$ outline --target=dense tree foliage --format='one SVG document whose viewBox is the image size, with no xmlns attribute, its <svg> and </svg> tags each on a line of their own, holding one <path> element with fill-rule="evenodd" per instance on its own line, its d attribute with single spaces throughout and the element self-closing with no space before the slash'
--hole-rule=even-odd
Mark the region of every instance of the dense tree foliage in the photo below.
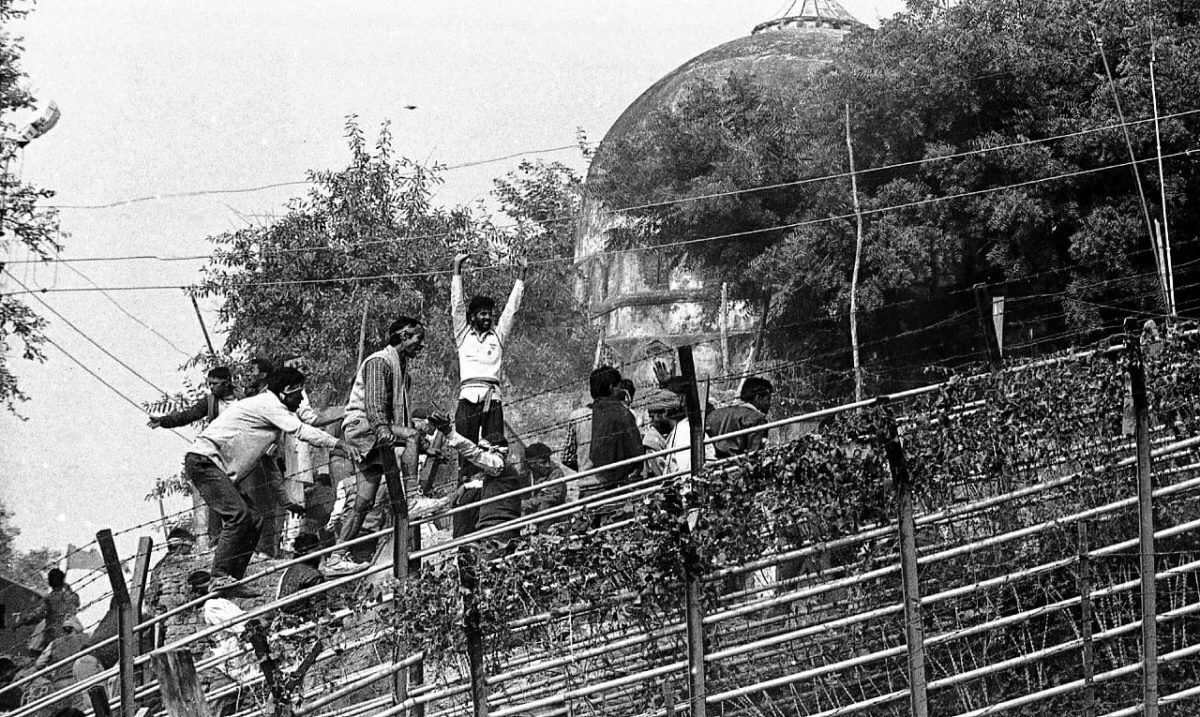
<svg viewBox="0 0 1200 717">
<path fill-rule="evenodd" d="M 12 256 L 14 251 L 21 249 L 41 258 L 47 258 L 58 251 L 60 235 L 57 211 L 43 205 L 44 201 L 54 195 L 52 191 L 38 188 L 22 181 L 13 173 L 11 160 L 21 151 L 15 140 L 17 129 L 12 120 L 13 113 L 31 109 L 36 101 L 24 85 L 26 77 L 19 64 L 22 48 L 20 38 L 11 34 L 11 25 L 29 12 L 12 0 L 0 0 L 0 256 Z M 26 360 L 45 360 L 43 352 L 45 321 L 16 296 L 0 293 L 0 404 L 10 411 L 15 410 L 15 404 L 26 399 L 8 362 L 10 351 Z"/>
<path fill-rule="evenodd" d="M 47 548 L 39 548 L 28 551 L 23 551 L 16 548 L 14 542 L 20 531 L 12 522 L 13 515 L 4 504 L 0 502 L 0 574 L 36 589 L 44 589 L 46 571 L 60 560 L 61 553 Z"/>
<path fill-rule="evenodd" d="M 513 219 L 513 226 L 499 226 L 470 207 L 436 207 L 430 199 L 440 181 L 439 170 L 395 155 L 386 124 L 372 147 L 352 118 L 347 125 L 351 162 L 344 170 L 312 172 L 310 193 L 291 202 L 285 215 L 269 224 L 212 237 L 216 249 L 198 293 L 222 299 L 221 318 L 229 330 L 225 350 L 233 358 L 305 356 L 310 366 L 310 393 L 318 404 L 343 402 L 355 372 L 360 329 L 365 309 L 367 352 L 380 346 L 387 326 L 399 314 L 422 317 L 428 327 L 427 349 L 415 367 L 419 396 L 448 411 L 457 393 L 456 364 L 449 313 L 449 272 L 454 254 L 462 250 L 473 256 L 465 276 L 467 295 L 490 294 L 502 307 L 516 275 L 511 262 L 518 254 L 531 260 L 526 296 L 506 361 L 510 381 L 534 391 L 578 369 L 577 351 L 587 357 L 586 322 L 572 299 L 569 256 L 571 216 L 578 201 L 579 179 L 562 164 L 526 164 L 496 184 L 500 209 Z"/>
<path fill-rule="evenodd" d="M 691 201 L 633 210 L 651 230 L 616 236 L 617 242 L 669 243 L 750 231 L 735 239 L 688 244 L 688 260 L 734 283 L 745 298 L 771 296 L 773 325 L 788 326 L 826 316 L 809 331 L 781 333 L 773 345 L 779 353 L 849 357 L 845 320 L 855 242 L 855 220 L 848 170 L 845 114 L 849 111 L 866 231 L 859 304 L 866 343 L 921 329 L 972 307 L 969 286 L 984 281 L 1010 296 L 1009 323 L 1024 340 L 1083 338 L 1135 311 L 1163 311 L 1147 223 L 1162 216 L 1149 69 L 1155 54 L 1167 202 L 1181 307 L 1195 296 L 1188 262 L 1196 257 L 1197 179 L 1189 151 L 1200 129 L 1193 98 L 1200 97 L 1200 7 L 1183 0 L 1147 4 L 1089 0 L 967 0 L 952 4 L 912 0 L 908 10 L 874 29 L 853 30 L 828 68 L 803 87 L 765 87 L 746 75 L 696 85 L 676 103 L 650 116 L 640 130 L 612 146 L 608 170 L 592 188 L 612 207 L 686 199 Z M 973 319 L 916 340 L 947 355 L 972 351 L 977 341 Z M 880 363 L 916 348 L 911 340 L 878 347 Z M 1132 169 L 1122 119 L 1139 163 Z M 935 358 L 926 354 L 908 356 L 911 364 Z"/>
</svg>

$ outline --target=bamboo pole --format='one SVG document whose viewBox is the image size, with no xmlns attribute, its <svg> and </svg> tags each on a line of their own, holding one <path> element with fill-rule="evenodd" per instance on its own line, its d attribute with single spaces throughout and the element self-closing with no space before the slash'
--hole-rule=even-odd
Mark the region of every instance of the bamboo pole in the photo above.
<svg viewBox="0 0 1200 717">
<path fill-rule="evenodd" d="M 862 400 L 864 393 L 859 347 L 857 319 L 857 294 L 863 245 L 863 217 L 859 200 L 850 122 L 850 107 L 848 101 L 845 105 L 845 136 L 848 153 L 853 205 L 856 218 L 856 238 L 854 259 L 850 287 L 849 308 L 850 333 L 852 349 L 852 358 L 855 381 L 855 400 Z"/>
<path fill-rule="evenodd" d="M 1129 354 L 1128 370 L 1135 418 L 1135 434 L 1137 446 L 1137 484 L 1139 527 L 1139 565 L 1142 578 L 1141 608 L 1142 612 L 1142 655 L 1143 701 L 1145 717 L 1156 717 L 1158 712 L 1158 675 L 1157 654 L 1155 560 L 1152 463 L 1146 380 L 1140 343 L 1140 328 L 1136 319 L 1127 319 L 1125 325 L 1127 350 Z"/>
<path fill-rule="evenodd" d="M 721 287 L 721 294 L 719 312 L 720 345 L 721 355 L 721 369 L 723 375 L 728 376 L 730 372 L 729 337 L 728 286 L 728 282 L 722 282 Z"/>
<path fill-rule="evenodd" d="M 364 300 L 363 309 L 360 322 L 360 327 L 358 345 L 357 361 L 355 365 L 356 369 L 361 366 L 364 360 L 365 354 L 367 327 L 367 323 L 369 311 L 369 302 Z"/>
<path fill-rule="evenodd" d="M 1157 161 L 1159 177 L 1162 221 L 1162 231 L 1160 236 L 1164 265 L 1164 284 L 1167 312 L 1172 319 L 1176 317 L 1173 271 L 1170 258 L 1170 242 L 1167 195 L 1161 138 L 1159 109 L 1157 96 L 1155 67 L 1157 63 L 1156 44 L 1151 42 L 1151 57 L 1149 62 L 1151 91 L 1155 133 Z"/>
<path fill-rule="evenodd" d="M 1002 358 L 992 316 L 992 301 L 986 285 L 978 282 L 973 288 L 980 325 L 986 347 L 989 364 L 992 371 L 998 371 L 1002 366 Z"/>
<path fill-rule="evenodd" d="M 698 571 L 698 557 L 689 530 L 682 557 L 685 579 L 685 604 L 687 631 L 689 690 L 689 713 L 691 717 L 706 717 L 706 696 L 704 628 L 702 598 L 702 577 Z M 690 432 L 690 455 L 691 461 L 690 488 L 693 492 L 698 489 L 696 479 L 704 470 L 704 421 L 703 408 L 699 400 L 696 371 L 691 346 L 682 346 L 678 350 L 681 374 L 687 383 L 685 399 Z M 690 512 L 687 517 L 688 525 L 693 525 L 700 517 Z"/>
<path fill-rule="evenodd" d="M 193 306 L 211 357 L 215 360 L 217 353 L 212 342 L 202 315 L 196 298 L 194 294 L 189 293 L 189 297 Z"/>
<path fill-rule="evenodd" d="M 1080 612 L 1081 652 L 1081 664 L 1083 684 L 1083 717 L 1095 717 L 1094 660 L 1092 625 L 1091 584 L 1088 527 L 1087 522 L 1079 522 L 1078 527 L 1078 581 Z"/>
</svg>

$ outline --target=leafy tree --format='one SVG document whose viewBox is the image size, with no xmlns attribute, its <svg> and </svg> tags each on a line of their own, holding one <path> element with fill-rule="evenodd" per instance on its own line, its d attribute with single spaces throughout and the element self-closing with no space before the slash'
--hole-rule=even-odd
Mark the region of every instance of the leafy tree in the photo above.
<svg viewBox="0 0 1200 717">
<path fill-rule="evenodd" d="M 310 365 L 309 393 L 318 405 L 343 402 L 355 372 L 360 329 L 366 309 L 366 344 L 369 351 L 382 344 L 387 324 L 398 314 L 420 316 L 428 326 L 426 351 L 413 370 L 419 401 L 429 400 L 448 411 L 457 397 L 456 364 L 449 311 L 449 272 L 454 254 L 462 250 L 473 255 L 467 292 L 493 295 L 501 305 L 514 280 L 508 265 L 515 251 L 532 259 L 528 294 L 507 364 L 512 380 L 539 388 L 576 366 L 568 352 L 581 334 L 570 326 L 572 317 L 584 319 L 572 302 L 568 263 L 561 261 L 571 233 L 561 220 L 572 212 L 580 180 L 561 165 L 527 164 L 497 184 L 500 207 L 516 221 L 513 229 L 501 229 L 469 207 L 438 208 L 430 199 L 440 181 L 438 170 L 395 155 L 386 123 L 372 147 L 352 117 L 346 125 L 351 159 L 345 170 L 310 172 L 311 188 L 305 197 L 292 200 L 285 215 L 272 223 L 210 238 L 217 248 L 197 293 L 222 298 L 220 317 L 229 329 L 225 349 L 231 357 L 304 355 Z"/>
<path fill-rule="evenodd" d="M 523 161 L 516 170 L 497 180 L 494 195 L 502 212 L 514 224 L 505 231 L 507 251 L 526 257 L 531 265 L 518 329 L 512 340 L 512 352 L 505 362 L 509 380 L 531 391 L 543 390 L 572 377 L 582 377 L 590 370 L 594 337 L 585 308 L 576 299 L 573 292 L 576 275 L 572 260 L 575 236 L 575 219 L 581 207 L 582 182 L 578 174 L 563 163 L 538 161 Z"/>
<path fill-rule="evenodd" d="M 1022 337 L 1084 339 L 1134 311 L 1162 311 L 1146 219 L 1162 216 L 1154 161 L 1138 164 L 1148 208 L 1143 209 L 1120 124 L 1126 118 L 1135 156 L 1152 161 L 1155 149 L 1148 64 L 1154 42 L 1168 198 L 1177 268 L 1196 258 L 1197 174 L 1183 153 L 1195 145 L 1200 123 L 1188 101 L 1200 91 L 1200 8 L 1184 0 L 1145 4 L 1089 0 L 1070 4 L 1048 0 L 964 0 L 948 8 L 931 0 L 911 0 L 909 9 L 874 30 L 859 28 L 848 36 L 828 68 L 803 87 L 767 88 L 748 76 L 731 75 L 724 82 L 695 84 L 679 101 L 651 115 L 639 130 L 615 144 L 594 191 L 615 207 L 688 199 L 681 203 L 633 210 L 641 230 L 614 237 L 618 243 L 669 244 L 722 234 L 743 234 L 734 240 L 689 243 L 687 260 L 736 286 L 743 297 L 771 296 L 774 326 L 809 322 L 814 330 L 788 332 L 773 342 L 776 353 L 822 358 L 832 365 L 849 360 L 845 324 L 856 233 L 846 146 L 847 106 L 866 221 L 863 277 L 859 287 L 860 329 L 879 363 L 922 362 L 974 350 L 977 335 L 973 317 L 909 340 L 889 340 L 972 308 L 969 287 L 979 281 L 1004 284 Z M 1195 298 L 1187 268 L 1176 279 L 1182 304 Z M 736 194 L 723 193 L 795 181 L 802 183 Z"/>
<path fill-rule="evenodd" d="M 23 85 L 26 76 L 19 65 L 22 50 L 21 39 L 10 33 L 11 24 L 29 13 L 13 0 L 0 0 L 0 252 L 8 256 L 21 247 L 41 258 L 47 258 L 59 250 L 60 234 L 57 211 L 43 205 L 55 193 L 24 182 L 10 171 L 11 160 L 19 149 L 16 139 L 16 128 L 11 120 L 12 113 L 33 108 L 35 99 Z M 43 361 L 46 357 L 42 351 L 46 322 L 14 295 L 4 294 L 0 296 L 0 404 L 10 411 L 15 411 L 16 403 L 28 399 L 21 390 L 8 362 L 10 352 L 18 353 L 25 360 Z"/>
<path fill-rule="evenodd" d="M 33 588 L 42 588 L 45 583 L 45 574 L 48 568 L 58 562 L 61 557 L 61 552 L 44 547 L 26 551 L 17 550 L 13 542 L 21 530 L 12 523 L 13 515 L 4 504 L 0 502 L 0 573 Z"/>
</svg>

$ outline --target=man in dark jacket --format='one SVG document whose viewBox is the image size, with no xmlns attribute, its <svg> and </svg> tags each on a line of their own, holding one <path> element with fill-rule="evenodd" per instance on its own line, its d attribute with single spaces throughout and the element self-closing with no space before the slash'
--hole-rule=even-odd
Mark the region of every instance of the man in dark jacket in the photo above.
<svg viewBox="0 0 1200 717">
<path fill-rule="evenodd" d="M 589 379 L 591 394 L 597 397 L 592 406 L 590 461 L 595 469 L 642 455 L 641 439 L 634 416 L 620 398 L 619 391 L 621 376 L 616 368 L 605 366 L 593 370 Z M 602 471 L 590 476 L 586 476 L 580 480 L 580 498 L 628 483 L 643 467 L 638 464 L 630 464 Z"/>
<path fill-rule="evenodd" d="M 233 402 L 242 396 L 235 390 L 230 369 L 222 366 L 211 369 L 207 374 L 206 382 L 209 392 L 188 408 L 158 416 L 151 416 L 147 424 L 151 428 L 175 428 L 187 425 L 203 419 L 211 421 Z"/>
<path fill-rule="evenodd" d="M 278 589 L 277 598 L 283 598 L 323 583 L 325 578 L 318 568 L 321 558 L 317 556 L 288 567 L 282 575 Z M 299 533 L 293 541 L 293 553 L 296 558 L 306 556 L 320 547 L 320 537 L 311 533 Z M 314 611 L 323 603 L 324 595 L 292 603 L 281 608 L 286 613 L 312 618 Z"/>
<path fill-rule="evenodd" d="M 773 393 L 772 383 L 756 376 L 746 379 L 741 389 L 739 400 L 732 404 L 712 411 L 707 417 L 706 435 L 714 437 L 766 424 Z M 714 445 L 716 458 L 725 458 L 735 455 L 750 453 L 761 449 L 765 441 L 767 432 L 763 430 L 716 441 Z"/>
</svg>

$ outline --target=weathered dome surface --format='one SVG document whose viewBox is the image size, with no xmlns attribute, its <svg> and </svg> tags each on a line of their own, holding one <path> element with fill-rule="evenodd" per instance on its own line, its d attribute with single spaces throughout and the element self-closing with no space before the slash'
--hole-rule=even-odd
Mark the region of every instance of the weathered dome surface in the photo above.
<svg viewBox="0 0 1200 717">
<path fill-rule="evenodd" d="M 715 375 L 749 360 L 751 339 L 759 322 L 757 312 L 733 296 L 728 302 L 720 301 L 720 287 L 712 285 L 701 273 L 688 270 L 676 258 L 660 252 L 608 251 L 607 239 L 611 231 L 636 219 L 605 207 L 599 197 L 585 194 L 575 247 L 577 297 L 586 302 L 601 328 L 601 342 L 623 365 L 622 370 L 639 385 L 654 383 L 652 358 L 681 345 L 694 345 L 696 366 L 702 375 Z M 732 74 L 750 75 L 759 82 L 780 88 L 803 83 L 832 60 L 835 51 L 849 31 L 860 24 L 833 0 L 804 0 L 796 14 L 759 24 L 751 35 L 723 44 L 688 61 L 643 92 L 620 116 L 602 140 L 588 170 L 589 181 L 602 174 L 615 157 L 612 147 L 623 138 L 630 136 L 656 111 L 676 106 L 691 85 L 701 81 L 722 83 Z"/>
<path fill-rule="evenodd" d="M 762 23 L 755 27 L 752 34 L 723 44 L 699 55 L 662 78 L 645 91 L 619 116 L 602 141 L 589 169 L 589 177 L 605 170 L 607 155 L 606 148 L 633 132 L 656 110 L 673 106 L 683 95 L 689 86 L 697 81 L 722 82 L 732 74 L 750 74 L 763 83 L 780 87 L 805 81 L 830 61 L 833 53 L 849 30 L 861 24 L 833 0 L 805 0 L 798 14 Z"/>
</svg>

